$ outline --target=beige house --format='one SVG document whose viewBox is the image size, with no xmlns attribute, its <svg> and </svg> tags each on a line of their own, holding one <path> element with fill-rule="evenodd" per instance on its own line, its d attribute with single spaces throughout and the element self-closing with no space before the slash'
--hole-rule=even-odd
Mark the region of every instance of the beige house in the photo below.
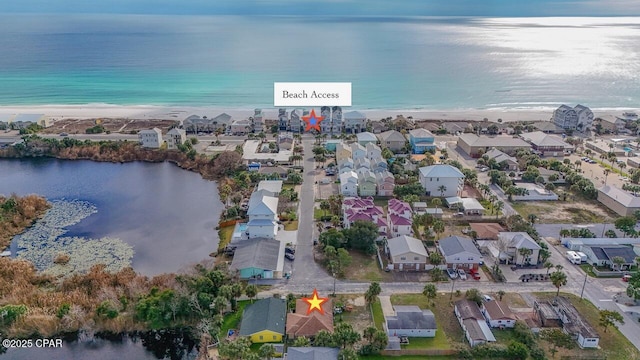
<svg viewBox="0 0 640 360">
<path fill-rule="evenodd" d="M 139 131 L 138 135 L 139 141 L 142 147 L 147 148 L 160 148 L 164 142 L 162 136 L 161 130 L 157 128 L 152 129 L 144 130 Z"/>
<path fill-rule="evenodd" d="M 407 271 L 413 271 L 424 270 L 427 262 L 428 254 L 421 240 L 405 235 L 393 238 L 387 240 L 387 251 L 394 270 Z"/>
<path fill-rule="evenodd" d="M 510 136 L 478 136 L 472 133 L 465 133 L 458 136 L 457 146 L 461 148 L 465 153 L 472 157 L 477 158 L 488 152 L 494 148 L 499 150 L 507 154 L 512 154 L 519 149 L 530 149 L 531 145 L 522 139 Z"/>
<path fill-rule="evenodd" d="M 393 152 L 400 152 L 405 148 L 407 141 L 406 137 L 401 133 L 395 130 L 391 130 L 379 134 L 378 137 L 379 138 L 381 147 L 387 148 Z"/>
<path fill-rule="evenodd" d="M 613 185 L 606 185 L 598 189 L 598 201 L 613 211 L 622 216 L 630 216 L 640 209 L 640 197 L 638 197 Z"/>
<path fill-rule="evenodd" d="M 340 163 L 341 162 L 347 159 L 350 159 L 352 155 L 351 147 L 343 142 L 336 144 L 336 162 Z"/>
</svg>

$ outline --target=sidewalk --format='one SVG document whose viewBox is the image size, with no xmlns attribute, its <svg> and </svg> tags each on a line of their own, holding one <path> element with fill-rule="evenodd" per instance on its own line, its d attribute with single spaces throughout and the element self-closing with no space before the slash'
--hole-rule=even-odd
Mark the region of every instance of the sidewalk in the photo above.
<svg viewBox="0 0 640 360">
<path fill-rule="evenodd" d="M 394 316 L 395 312 L 392 305 L 390 300 L 390 296 L 378 296 L 378 297 L 380 301 L 384 317 L 390 316 Z"/>
</svg>

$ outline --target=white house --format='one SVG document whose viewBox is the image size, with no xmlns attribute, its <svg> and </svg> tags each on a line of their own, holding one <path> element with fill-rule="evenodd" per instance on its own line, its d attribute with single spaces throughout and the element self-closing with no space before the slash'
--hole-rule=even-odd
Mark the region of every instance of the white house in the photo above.
<svg viewBox="0 0 640 360">
<path fill-rule="evenodd" d="M 366 129 L 366 117 L 363 113 L 356 111 L 351 111 L 343 114 L 342 116 L 344 127 L 345 132 L 350 133 L 358 133 Z"/>
<path fill-rule="evenodd" d="M 151 129 L 139 131 L 138 136 L 140 144 L 145 148 L 160 148 L 163 143 L 162 133 L 160 129 L 156 128 Z"/>
<path fill-rule="evenodd" d="M 183 129 L 173 128 L 166 135 L 167 149 L 171 150 L 173 149 L 177 149 L 179 145 L 184 144 L 187 140 L 186 134 L 186 130 Z"/>
<path fill-rule="evenodd" d="M 344 196 L 358 196 L 358 178 L 357 174 L 353 171 L 346 171 L 339 174 L 340 184 L 340 193 Z"/>
<path fill-rule="evenodd" d="M 384 327 L 388 336 L 403 337 L 435 337 L 437 328 L 436 324 L 435 317 L 432 311 L 427 309 L 423 310 L 416 306 L 396 306 L 394 308 L 395 315 L 385 317 Z"/>
<path fill-rule="evenodd" d="M 498 241 L 503 244 L 504 251 L 499 254 L 500 258 L 505 260 L 509 263 L 520 265 L 528 264 L 537 265 L 541 248 L 526 232 L 500 232 L 498 235 Z M 523 255 L 524 251 L 521 249 L 527 249 L 530 254 Z"/>
<path fill-rule="evenodd" d="M 430 166 L 419 168 L 419 180 L 424 189 L 427 196 L 434 196 L 449 197 L 458 196 L 461 194 L 464 184 L 464 174 L 457 168 L 453 166 L 444 164 L 439 164 Z"/>
<path fill-rule="evenodd" d="M 357 142 L 362 145 L 365 146 L 370 143 L 375 145 L 376 144 L 378 140 L 376 136 L 372 133 L 368 132 L 361 132 L 356 135 L 357 139 Z"/>
<path fill-rule="evenodd" d="M 576 130 L 578 123 L 578 115 L 574 109 L 566 105 L 562 105 L 554 111 L 553 115 L 551 120 L 558 126 L 564 129 L 571 129 Z"/>
<path fill-rule="evenodd" d="M 509 307 L 504 301 L 493 300 L 483 303 L 481 310 L 486 319 L 486 320 L 490 327 L 495 328 L 514 328 L 517 318 L 513 314 Z"/>
<path fill-rule="evenodd" d="M 277 209 L 278 205 L 278 197 L 272 195 L 272 193 L 267 190 L 258 190 L 251 194 L 249 202 L 247 214 L 249 218 L 247 225 L 248 238 L 255 238 L 259 237 L 272 239 L 276 236 L 278 228 L 277 220 L 278 221 Z"/>
<path fill-rule="evenodd" d="M 373 159 L 382 158 L 382 151 L 380 147 L 374 143 L 370 142 L 365 145 L 365 147 L 367 154 L 367 158 L 371 160 Z M 357 134 L 360 135 L 365 133 L 360 133 L 362 134 Z"/>
<path fill-rule="evenodd" d="M 574 107 L 577 117 L 577 129 L 582 130 L 591 129 L 594 119 L 594 115 L 592 111 L 587 107 L 579 104 Z"/>
</svg>

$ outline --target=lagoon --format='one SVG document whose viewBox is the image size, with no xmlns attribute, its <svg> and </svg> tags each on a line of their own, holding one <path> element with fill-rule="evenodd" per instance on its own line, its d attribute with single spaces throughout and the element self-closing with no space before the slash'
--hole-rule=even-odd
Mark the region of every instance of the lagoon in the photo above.
<svg viewBox="0 0 640 360">
<path fill-rule="evenodd" d="M 119 239 L 132 246 L 134 250 L 132 265 L 136 271 L 151 276 L 163 273 L 176 272 L 192 264 L 209 258 L 208 254 L 217 250 L 218 238 L 216 228 L 223 206 L 218 195 L 216 183 L 202 179 L 199 174 L 183 170 L 170 163 L 157 164 L 140 162 L 120 164 L 95 162 L 84 160 L 63 160 L 39 158 L 19 160 L 0 159 L 0 194 L 8 195 L 14 193 L 19 195 L 38 194 L 50 200 L 64 199 L 85 201 L 94 205 L 98 211 L 78 223 L 68 227 L 65 235 L 95 239 L 107 237 Z M 14 241 L 12 252 L 18 249 Z"/>
</svg>

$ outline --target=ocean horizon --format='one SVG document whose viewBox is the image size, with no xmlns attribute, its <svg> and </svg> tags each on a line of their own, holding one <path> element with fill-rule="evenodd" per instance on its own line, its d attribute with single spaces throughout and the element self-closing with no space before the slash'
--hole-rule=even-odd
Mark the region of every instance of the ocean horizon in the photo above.
<svg viewBox="0 0 640 360">
<path fill-rule="evenodd" d="M 353 88 L 353 108 L 364 110 L 400 109 L 405 110 L 547 110 L 563 103 L 580 103 L 598 109 L 624 109 L 640 107 L 640 17 L 540 18 L 433 17 L 277 16 L 55 15 L 1 14 L 0 19 L 0 46 L 4 51 L 0 64 L 0 106 L 90 105 L 115 106 L 204 107 L 243 109 L 273 107 L 273 81 L 351 81 Z"/>
</svg>

